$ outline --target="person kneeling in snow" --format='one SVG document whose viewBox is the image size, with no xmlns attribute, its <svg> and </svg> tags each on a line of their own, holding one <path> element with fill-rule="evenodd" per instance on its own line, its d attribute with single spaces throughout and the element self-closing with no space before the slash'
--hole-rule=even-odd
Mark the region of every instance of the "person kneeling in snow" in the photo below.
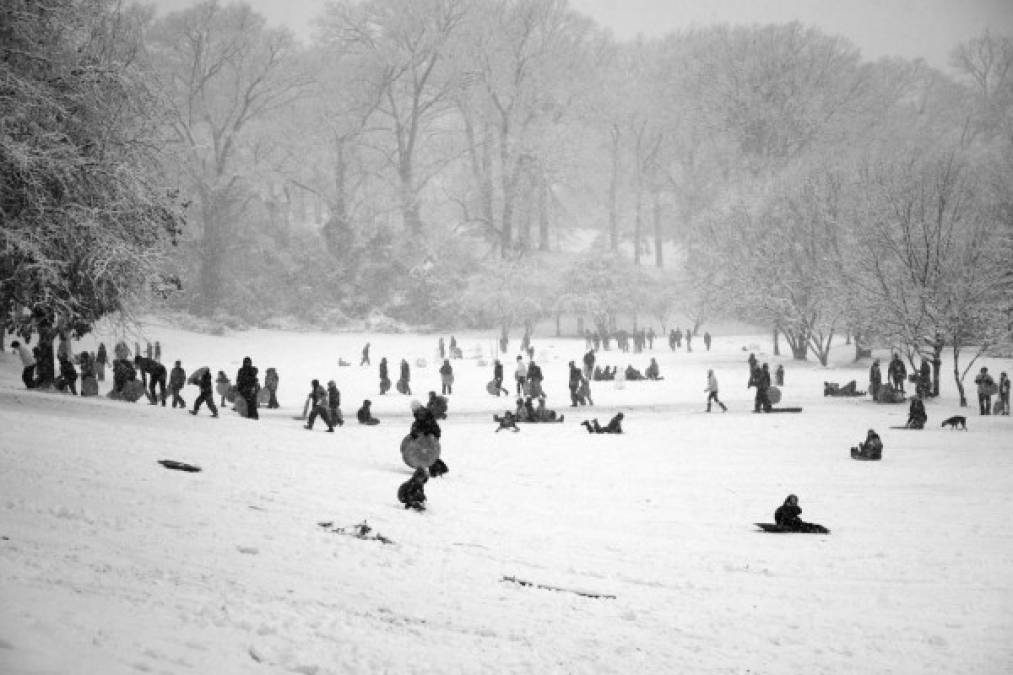
<svg viewBox="0 0 1013 675">
<path fill-rule="evenodd" d="M 397 493 L 398 500 L 403 504 L 405 509 L 413 509 L 419 511 L 425 510 L 426 498 L 424 491 L 424 486 L 428 479 L 428 474 L 424 468 L 417 468 L 411 478 L 399 486 Z"/>
<path fill-rule="evenodd" d="M 619 434 L 623 433 L 621 423 L 624 418 L 624 414 L 620 411 L 612 418 L 607 426 L 601 427 L 596 418 L 590 421 L 585 420 L 581 424 L 586 427 L 589 433 L 604 434 L 602 433 L 613 434 Z"/>
</svg>

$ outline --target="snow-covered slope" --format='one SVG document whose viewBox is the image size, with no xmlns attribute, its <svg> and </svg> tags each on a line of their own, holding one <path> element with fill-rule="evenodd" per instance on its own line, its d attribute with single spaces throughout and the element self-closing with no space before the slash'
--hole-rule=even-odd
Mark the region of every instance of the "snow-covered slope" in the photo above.
<svg viewBox="0 0 1013 675">
<path fill-rule="evenodd" d="M 0 356 L 0 673 L 462 672 L 997 673 L 1013 670 L 1013 423 L 1010 418 L 969 415 L 969 432 L 939 430 L 940 419 L 960 411 L 948 380 L 923 432 L 888 429 L 905 421 L 906 406 L 882 406 L 863 399 L 823 399 L 822 380 L 865 380 L 865 368 L 801 366 L 788 361 L 783 404 L 804 406 L 804 414 L 754 415 L 742 347 L 762 339 L 717 336 L 712 352 L 675 353 L 655 344 L 664 382 L 593 383 L 594 408 L 573 410 L 566 399 L 566 362 L 583 354 L 583 341 L 535 339 L 551 404 L 568 416 L 565 423 L 497 433 L 489 415 L 508 404 L 483 392 L 492 367 L 461 360 L 442 447 L 452 473 L 427 484 L 430 508 L 423 514 L 401 510 L 394 493 L 411 471 L 401 463 L 397 445 L 409 426 L 408 397 L 376 395 L 376 362 L 387 354 L 394 377 L 402 355 L 412 361 L 416 396 L 438 387 L 433 337 L 289 334 L 261 330 L 215 338 L 155 326 L 165 361 L 225 370 L 232 378 L 243 356 L 280 371 L 282 410 L 263 411 L 258 423 L 225 411 L 218 420 L 166 408 L 23 391 L 15 356 Z M 369 429 L 350 422 L 333 434 L 305 431 L 296 420 L 311 377 L 338 380 L 347 419 L 367 396 L 383 424 Z M 756 531 L 790 491 L 799 494 L 804 518 L 829 526 L 832 535 L 768 535 Z M 871 426 L 886 445 L 882 463 L 852 462 L 848 450 Z M 577 423 L 594 415 L 604 423 L 617 410 L 626 411 L 625 436 L 589 436 Z M 705 373 L 715 367 L 729 413 L 703 413 Z M 352 526 L 364 520 L 393 545 L 326 532 L 318 523 Z M 598 598 L 505 582 L 504 576 L 616 597 Z M 644 368 L 650 355 L 603 353 L 604 362 Z M 458 336 L 466 355 L 490 347 L 491 335 Z M 156 461 L 172 458 L 202 466 L 200 474 L 168 471 Z M 359 349 L 371 340 L 373 368 L 357 368 Z M 356 366 L 337 369 L 339 354 Z"/>
</svg>

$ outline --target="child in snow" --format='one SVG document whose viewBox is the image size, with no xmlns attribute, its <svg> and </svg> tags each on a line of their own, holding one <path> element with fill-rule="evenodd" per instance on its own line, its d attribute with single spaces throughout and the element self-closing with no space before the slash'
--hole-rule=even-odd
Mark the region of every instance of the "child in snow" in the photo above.
<svg viewBox="0 0 1013 675">
<path fill-rule="evenodd" d="M 624 418 L 624 414 L 620 411 L 611 419 L 607 426 L 601 427 L 596 417 L 590 422 L 586 420 L 581 423 L 587 429 L 589 433 L 602 434 L 619 434 L 623 433 L 621 423 Z"/>
<path fill-rule="evenodd" d="M 172 395 L 172 407 L 174 410 L 177 406 L 184 409 L 187 407 L 185 401 L 179 394 L 186 382 L 186 374 L 184 370 L 181 366 L 181 361 L 177 360 L 170 374 L 169 381 L 169 389 Z"/>
<path fill-rule="evenodd" d="M 911 429 L 923 429 L 927 421 L 927 414 L 922 400 L 916 395 L 911 401 L 909 412 L 909 417 L 905 426 Z"/>
<path fill-rule="evenodd" d="M 507 429 L 518 433 L 520 430 L 517 426 L 513 413 L 506 411 L 502 417 L 498 416 L 494 416 L 494 420 L 498 422 L 499 426 L 495 430 L 497 433 L 502 430 Z"/>
<path fill-rule="evenodd" d="M 356 416 L 359 423 L 372 426 L 381 423 L 378 419 L 372 416 L 371 409 L 371 400 L 365 399 L 361 407 L 357 412 Z"/>
<path fill-rule="evenodd" d="M 218 418 L 218 411 L 214 401 L 214 392 L 211 371 L 207 368 L 203 373 L 199 383 L 200 394 L 195 403 L 193 410 L 189 411 L 191 415 L 197 416 L 201 403 L 206 403 L 214 418 Z"/>
<path fill-rule="evenodd" d="M 879 435 L 872 429 L 868 429 L 866 440 L 855 447 L 851 448 L 851 456 L 857 459 L 880 460 L 882 455 L 883 445 Z"/>
<path fill-rule="evenodd" d="M 225 407 L 227 403 L 227 398 L 228 392 L 231 387 L 231 382 L 224 372 L 220 370 L 216 380 L 216 390 L 221 399 L 220 406 Z"/>
<path fill-rule="evenodd" d="M 798 505 L 798 497 L 791 493 L 785 500 L 782 506 L 777 508 L 774 515 L 775 523 L 784 528 L 799 532 L 819 532 L 826 531 L 824 527 L 820 525 L 803 521 L 799 517 L 802 510 Z"/>
<path fill-rule="evenodd" d="M 403 504 L 405 509 L 413 509 L 419 511 L 425 510 L 426 497 L 424 491 L 424 486 L 428 479 L 428 475 L 425 468 L 417 468 L 409 480 L 400 485 L 397 492 L 398 501 Z"/>
</svg>

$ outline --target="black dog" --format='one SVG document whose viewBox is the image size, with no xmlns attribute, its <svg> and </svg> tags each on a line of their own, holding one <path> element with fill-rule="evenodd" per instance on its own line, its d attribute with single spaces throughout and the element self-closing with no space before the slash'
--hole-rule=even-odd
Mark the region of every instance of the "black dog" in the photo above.
<svg viewBox="0 0 1013 675">
<path fill-rule="evenodd" d="M 963 430 L 967 430 L 966 423 L 966 417 L 957 415 L 944 420 L 941 424 L 941 427 L 950 426 L 952 430 L 956 430 L 959 425 Z"/>
</svg>

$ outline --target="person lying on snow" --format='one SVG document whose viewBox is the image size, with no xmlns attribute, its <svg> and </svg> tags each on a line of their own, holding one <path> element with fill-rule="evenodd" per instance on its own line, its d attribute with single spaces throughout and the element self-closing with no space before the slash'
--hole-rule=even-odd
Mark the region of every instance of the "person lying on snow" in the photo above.
<svg viewBox="0 0 1013 675">
<path fill-rule="evenodd" d="M 785 500 L 782 506 L 778 507 L 774 514 L 775 523 L 779 526 L 797 532 L 821 532 L 825 530 L 823 526 L 816 524 L 803 521 L 798 517 L 803 510 L 798 506 L 798 497 L 791 493 Z"/>
<path fill-rule="evenodd" d="M 518 433 L 520 430 L 517 426 L 513 413 L 506 411 L 502 417 L 498 416 L 494 416 L 494 420 L 500 425 L 495 430 L 497 433 L 502 430 L 507 429 Z"/>
<path fill-rule="evenodd" d="M 883 448 L 883 444 L 879 436 L 873 429 L 868 429 L 866 440 L 857 446 L 851 448 L 851 456 L 857 459 L 880 460 Z"/>
<path fill-rule="evenodd" d="M 589 433 L 604 434 L 619 434 L 623 433 L 621 423 L 624 417 L 623 413 L 619 412 L 612 418 L 607 426 L 601 427 L 596 418 L 590 421 L 585 420 L 581 424 L 586 427 Z"/>
<path fill-rule="evenodd" d="M 428 479 L 428 475 L 426 469 L 419 467 L 414 473 L 410 479 L 399 486 L 397 493 L 398 501 L 403 504 L 405 509 L 413 509 L 419 511 L 425 510 L 426 498 L 424 491 L 424 486 Z"/>
</svg>

